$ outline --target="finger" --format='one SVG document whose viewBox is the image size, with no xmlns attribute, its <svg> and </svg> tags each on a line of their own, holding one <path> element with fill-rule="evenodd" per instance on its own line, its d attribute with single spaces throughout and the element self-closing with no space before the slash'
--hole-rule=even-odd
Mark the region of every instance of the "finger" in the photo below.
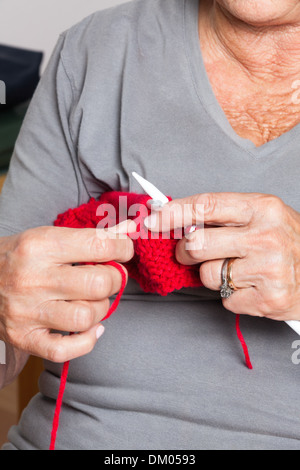
<svg viewBox="0 0 300 470">
<path fill-rule="evenodd" d="M 232 280 L 234 284 L 237 289 L 245 289 L 250 288 L 256 286 L 257 280 L 256 278 L 257 274 L 253 270 L 250 263 L 248 261 L 241 259 L 235 259 L 232 265 L 232 270 L 231 274 Z M 200 278 L 204 285 L 206 287 L 211 290 L 220 290 L 222 283 L 222 268 L 225 260 L 218 260 L 208 261 L 201 264 L 200 268 Z"/>
<path fill-rule="evenodd" d="M 176 259 L 182 264 L 191 265 L 208 260 L 240 257 L 239 258 L 246 257 L 252 248 L 248 246 L 248 242 L 247 233 L 244 227 L 218 227 L 216 228 L 202 228 L 197 230 L 178 241 L 176 248 Z"/>
<path fill-rule="evenodd" d="M 91 228 L 81 229 L 77 229 L 62 227 L 50 227 L 46 242 L 39 246 L 47 248 L 47 255 L 50 255 L 55 263 L 103 262 L 114 260 L 120 262 L 125 262 L 130 260 L 134 254 L 133 242 L 129 237 L 123 235 L 136 231 L 136 225 L 134 221 L 126 221 L 116 227 L 108 229 L 96 229 Z"/>
<path fill-rule="evenodd" d="M 38 320 L 40 325 L 44 326 L 46 328 L 68 332 L 76 332 L 87 331 L 102 320 L 106 315 L 110 303 L 108 298 L 100 301 L 51 301 L 46 303 L 40 307 Z"/>
<path fill-rule="evenodd" d="M 242 314 L 261 317 L 264 315 L 260 310 L 260 304 L 259 293 L 255 287 L 251 287 L 249 288 L 241 289 L 236 291 L 228 298 L 223 300 L 223 306 L 228 310 L 236 314 Z"/>
<path fill-rule="evenodd" d="M 255 193 L 207 193 L 196 195 L 181 199 L 175 199 L 164 206 L 160 212 L 156 212 L 149 217 L 145 219 L 144 223 L 150 230 L 156 232 L 161 231 L 165 232 L 176 228 L 185 227 L 189 225 L 205 224 L 216 225 L 247 225 L 250 221 L 254 213 L 253 204 L 259 195 Z"/>
<path fill-rule="evenodd" d="M 58 300 L 102 300 L 115 294 L 120 290 L 122 283 L 122 277 L 120 272 L 113 266 L 97 264 L 99 265 L 84 265 L 76 266 L 62 265 L 55 269 L 55 277 L 53 281 L 51 297 Z M 122 267 L 128 278 L 127 270 L 122 266 Z"/>
<path fill-rule="evenodd" d="M 105 229 L 113 233 L 124 234 L 131 233 L 135 232 L 137 228 L 136 223 L 132 220 L 126 220 L 115 226 Z"/>
<path fill-rule="evenodd" d="M 23 348 L 24 349 L 32 354 L 53 362 L 60 363 L 88 354 L 92 351 L 99 338 L 104 331 L 104 328 L 100 323 L 86 331 L 81 333 L 70 335 L 63 335 L 59 333 L 50 333 L 48 330 L 38 329 L 32 333 L 26 344 Z"/>
</svg>

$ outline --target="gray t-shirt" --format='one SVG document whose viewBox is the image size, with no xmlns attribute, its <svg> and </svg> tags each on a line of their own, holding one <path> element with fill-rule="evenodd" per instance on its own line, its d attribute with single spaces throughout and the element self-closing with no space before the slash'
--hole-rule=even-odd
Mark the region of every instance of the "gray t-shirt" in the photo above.
<svg viewBox="0 0 300 470">
<path fill-rule="evenodd" d="M 173 198 L 211 191 L 258 192 L 275 194 L 300 212 L 299 179 L 300 125 L 276 139 L 258 148 L 251 142 L 238 136 L 230 126 L 213 93 L 203 64 L 198 35 L 198 0 L 135 0 L 94 14 L 61 35 L 31 104 L 17 142 L 9 173 L 0 201 L 0 236 L 15 233 L 34 226 L 51 225 L 59 213 L 76 206 L 109 189 L 140 192 L 140 188 L 130 174 L 136 170 Z M 57 441 L 57 449 L 300 449 L 300 366 L 292 362 L 292 343 L 299 337 L 284 323 L 247 316 L 241 317 L 241 327 L 249 347 L 254 370 L 246 369 L 241 346 L 235 334 L 235 315 L 223 308 L 219 295 L 204 288 L 183 290 L 163 298 L 145 293 L 131 280 L 116 313 L 105 322 L 106 331 L 90 355 L 71 361 Z M 61 365 L 45 362 L 45 370 L 40 377 L 40 393 L 32 400 L 22 416 L 19 425 L 11 429 L 5 449 L 48 449 L 52 419 L 58 390 Z"/>
</svg>

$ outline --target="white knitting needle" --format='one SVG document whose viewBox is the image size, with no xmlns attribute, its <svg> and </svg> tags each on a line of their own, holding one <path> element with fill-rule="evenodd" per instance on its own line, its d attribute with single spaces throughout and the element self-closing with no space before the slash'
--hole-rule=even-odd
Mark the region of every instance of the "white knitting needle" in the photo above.
<svg viewBox="0 0 300 470">
<path fill-rule="evenodd" d="M 169 202 L 169 199 L 151 183 L 139 175 L 135 172 L 132 172 L 132 174 L 137 181 L 148 195 L 151 197 L 154 202 L 159 204 L 161 207 L 165 204 Z"/>
<path fill-rule="evenodd" d="M 157 203 L 161 207 L 169 202 L 168 198 L 157 188 L 151 183 L 136 173 L 137 172 L 131 172 L 134 177 L 142 187 L 147 194 L 152 198 L 153 203 Z M 300 321 L 286 321 L 287 324 L 300 336 Z M 193 232 L 196 228 L 196 226 L 191 226 L 189 233 Z"/>
</svg>

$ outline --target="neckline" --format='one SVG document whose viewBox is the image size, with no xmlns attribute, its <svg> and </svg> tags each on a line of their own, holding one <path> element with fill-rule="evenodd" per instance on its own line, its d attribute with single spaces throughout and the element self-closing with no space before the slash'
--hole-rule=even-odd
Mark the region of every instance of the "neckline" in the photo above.
<svg viewBox="0 0 300 470">
<path fill-rule="evenodd" d="M 296 136 L 300 134 L 300 123 L 278 137 L 258 147 L 250 140 L 242 137 L 238 135 L 231 125 L 225 113 L 219 103 L 212 88 L 206 69 L 199 39 L 199 33 L 198 20 L 200 0 L 184 0 L 184 33 L 186 50 L 191 73 L 196 93 L 205 110 L 216 123 L 223 133 L 229 138 L 238 146 L 254 157 L 266 157 L 292 141 Z"/>
</svg>

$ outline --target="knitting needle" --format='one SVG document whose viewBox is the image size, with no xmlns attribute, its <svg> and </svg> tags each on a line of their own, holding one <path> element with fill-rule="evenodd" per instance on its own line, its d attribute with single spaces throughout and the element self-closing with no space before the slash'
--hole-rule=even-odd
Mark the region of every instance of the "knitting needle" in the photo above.
<svg viewBox="0 0 300 470">
<path fill-rule="evenodd" d="M 161 208 L 167 203 L 169 202 L 168 198 L 157 188 L 151 183 L 144 178 L 139 175 L 135 172 L 132 172 L 133 177 L 134 177 L 144 190 L 152 199 L 152 204 L 157 205 Z M 287 325 L 291 327 L 300 337 L 300 321 L 286 321 Z M 189 231 L 190 233 L 196 230 L 196 226 L 192 226 Z"/>
<path fill-rule="evenodd" d="M 132 174 L 137 181 L 148 195 L 152 198 L 153 203 L 158 203 L 161 207 L 170 201 L 169 200 L 169 199 L 151 183 L 139 175 L 135 172 L 132 172 Z"/>
</svg>

